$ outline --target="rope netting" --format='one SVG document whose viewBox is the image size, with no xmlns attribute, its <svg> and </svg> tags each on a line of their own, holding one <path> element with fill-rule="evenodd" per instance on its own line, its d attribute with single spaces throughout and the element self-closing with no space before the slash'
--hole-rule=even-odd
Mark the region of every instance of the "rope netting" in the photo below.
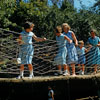
<svg viewBox="0 0 100 100">
<path fill-rule="evenodd" d="M 20 64 L 18 64 L 17 60 L 20 48 L 20 45 L 19 45 L 17 40 L 19 35 L 19 33 L 15 32 L 2 29 L 0 29 L 0 73 L 11 74 L 19 74 L 19 68 Z M 58 49 L 57 42 L 55 40 L 51 40 L 47 39 L 47 41 L 41 42 L 39 42 L 33 41 L 34 49 L 34 54 L 32 64 L 34 67 L 34 74 L 37 75 L 55 75 L 53 74 L 57 71 L 57 67 L 54 63 L 54 58 L 55 58 L 58 51 Z M 93 57 L 93 54 L 92 53 L 95 53 L 91 51 L 91 57 L 89 53 L 89 52 L 85 54 L 86 58 L 85 69 L 85 74 L 89 74 L 93 73 L 94 65 L 93 65 L 90 63 Z M 27 65 L 25 67 L 25 74 L 29 73 Z M 80 68 L 76 65 L 76 73 L 78 73 Z M 99 70 L 100 64 L 99 66 L 98 64 L 98 72 Z M 97 47 L 94 47 L 93 50 L 94 51 L 94 49 Z M 88 48 L 87 45 L 86 48 Z M 98 60 L 98 59 L 99 58 L 95 59 Z"/>
</svg>

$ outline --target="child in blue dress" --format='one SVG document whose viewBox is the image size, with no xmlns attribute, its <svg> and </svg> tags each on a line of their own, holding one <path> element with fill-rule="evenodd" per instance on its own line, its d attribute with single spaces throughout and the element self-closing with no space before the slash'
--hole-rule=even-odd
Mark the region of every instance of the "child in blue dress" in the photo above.
<svg viewBox="0 0 100 100">
<path fill-rule="evenodd" d="M 83 41 L 79 41 L 78 44 L 77 50 L 78 58 L 78 66 L 81 67 L 82 65 L 82 68 L 80 70 L 81 73 L 79 74 L 84 75 L 85 66 L 84 65 L 86 62 L 85 52 L 89 51 L 84 47 L 84 42 Z"/>
<path fill-rule="evenodd" d="M 63 75 L 66 76 L 64 75 L 69 75 L 68 71 L 66 70 L 68 70 L 67 67 L 68 69 L 66 62 L 66 57 L 67 53 L 66 42 L 68 41 L 70 43 L 73 41 L 71 40 L 66 36 L 62 34 L 62 30 L 61 26 L 57 26 L 55 30 L 56 38 L 56 39 L 58 46 L 58 50 L 55 60 L 55 62 L 58 68 L 59 72 L 59 74 L 62 74 L 62 65 L 64 67 L 64 71 Z"/>
<path fill-rule="evenodd" d="M 32 31 L 34 27 L 34 24 L 30 22 L 26 22 L 24 25 L 24 31 L 21 32 L 19 37 L 19 41 L 18 41 L 20 46 L 19 57 L 18 59 L 20 59 L 21 66 L 20 67 L 20 76 L 19 74 L 18 79 L 22 78 L 24 75 L 23 76 L 24 72 L 24 65 L 27 64 L 29 68 L 30 73 L 29 78 L 32 78 L 34 76 L 33 71 L 32 60 L 34 52 L 34 49 L 32 43 L 32 38 L 34 38 L 34 40 L 39 41 L 44 41 L 47 39 L 45 38 L 38 38 Z"/>
<path fill-rule="evenodd" d="M 68 41 L 66 44 L 66 47 L 68 51 L 67 60 L 67 64 L 71 65 L 72 69 L 72 75 L 75 76 L 76 76 L 75 71 L 75 65 L 78 61 L 77 51 L 75 46 L 78 46 L 78 42 L 76 37 L 74 33 L 75 32 L 70 31 L 70 27 L 67 23 L 63 23 L 62 28 L 63 26 L 63 32 L 64 30 L 63 34 L 65 35 L 73 41 L 75 42 L 73 43 L 74 42 L 70 43 Z M 75 44 L 74 45 L 74 43 L 75 43 Z"/>
<path fill-rule="evenodd" d="M 100 38 L 96 36 L 96 31 L 94 30 L 95 29 L 91 30 L 90 34 L 91 32 L 91 36 L 92 37 L 88 38 L 88 44 L 91 49 L 90 50 L 89 55 L 90 53 L 90 58 L 88 59 L 91 59 L 90 64 L 94 66 L 94 74 L 98 73 L 97 72 L 97 65 L 100 64 L 100 47 L 99 49 L 100 45 Z"/>
</svg>

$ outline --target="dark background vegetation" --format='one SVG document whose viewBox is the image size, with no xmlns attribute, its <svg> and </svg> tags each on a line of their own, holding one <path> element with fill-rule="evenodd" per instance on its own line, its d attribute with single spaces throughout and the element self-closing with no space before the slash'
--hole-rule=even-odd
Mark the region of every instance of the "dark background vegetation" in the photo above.
<svg viewBox="0 0 100 100">
<path fill-rule="evenodd" d="M 30 21 L 34 23 L 35 25 L 34 33 L 38 36 L 44 36 L 50 39 L 54 39 L 54 29 L 57 25 L 61 25 L 66 22 L 70 25 L 72 29 L 75 33 L 78 39 L 78 40 L 82 40 L 87 41 L 88 36 L 89 38 L 89 33 L 91 28 L 96 29 L 98 32 L 98 36 L 99 34 L 100 30 L 100 0 L 96 0 L 98 1 L 93 5 L 93 7 L 86 9 L 88 8 L 84 8 L 86 7 L 82 5 L 83 8 L 77 11 L 77 9 L 72 6 L 67 0 L 63 0 L 63 2 L 60 1 L 62 0 L 51 0 L 52 4 L 51 6 L 48 2 L 48 0 L 32 0 L 28 3 L 25 3 L 20 0 L 20 2 L 18 3 L 15 2 L 15 0 L 0 0 L 0 27 L 6 29 L 15 31 L 19 32 L 22 31 L 22 27 L 24 22 L 26 21 Z"/>
</svg>

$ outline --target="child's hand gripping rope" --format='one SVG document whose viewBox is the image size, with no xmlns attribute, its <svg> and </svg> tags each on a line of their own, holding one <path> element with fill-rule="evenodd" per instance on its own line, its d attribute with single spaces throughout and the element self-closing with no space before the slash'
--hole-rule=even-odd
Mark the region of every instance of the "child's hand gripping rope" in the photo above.
<svg viewBox="0 0 100 100">
<path fill-rule="evenodd" d="M 20 39 L 16 39 L 16 40 L 19 44 L 20 45 L 24 44 L 25 42 Z"/>
</svg>

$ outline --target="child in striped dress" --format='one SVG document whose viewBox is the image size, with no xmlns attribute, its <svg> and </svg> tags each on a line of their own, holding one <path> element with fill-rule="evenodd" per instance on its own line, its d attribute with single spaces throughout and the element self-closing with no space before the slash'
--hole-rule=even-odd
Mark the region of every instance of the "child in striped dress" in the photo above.
<svg viewBox="0 0 100 100">
<path fill-rule="evenodd" d="M 84 65 L 86 62 L 85 52 L 89 51 L 84 47 L 84 42 L 83 41 L 79 41 L 78 44 L 77 50 L 78 58 L 78 66 L 81 67 L 82 65 L 82 68 L 80 68 L 80 72 L 82 72 L 79 74 L 84 75 L 85 67 Z"/>
<path fill-rule="evenodd" d="M 96 37 L 96 30 L 92 29 L 90 33 L 91 33 L 91 37 L 88 38 L 88 44 L 90 48 L 89 55 L 89 59 L 92 61 L 89 61 L 89 64 L 93 66 L 94 66 L 94 73 L 92 74 L 96 74 L 97 72 L 97 66 L 100 65 L 100 39 L 97 35 Z"/>
<path fill-rule="evenodd" d="M 69 74 L 68 73 L 67 69 L 68 71 L 67 67 L 68 69 L 66 62 L 66 57 L 67 53 L 66 42 L 68 41 L 70 43 L 73 41 L 71 40 L 66 36 L 62 34 L 62 30 L 61 26 L 57 26 L 55 30 L 56 38 L 56 39 L 58 46 L 58 50 L 55 60 L 55 62 L 58 68 L 59 72 L 57 73 L 62 74 L 62 65 L 64 68 L 64 72 L 63 74 L 64 76 Z"/>
<path fill-rule="evenodd" d="M 20 71 L 20 76 L 19 74 L 18 79 L 22 78 L 24 75 L 23 76 L 24 72 L 24 65 L 27 64 L 29 68 L 30 73 L 29 78 L 32 79 L 30 78 L 34 77 L 33 71 L 32 60 L 34 52 L 34 48 L 32 44 L 32 38 L 33 36 L 34 40 L 39 41 L 44 41 L 47 39 L 45 38 L 40 38 L 35 35 L 32 31 L 34 27 L 34 24 L 30 22 L 26 22 L 24 25 L 24 31 L 21 32 L 19 37 L 19 41 L 18 41 L 20 46 L 19 57 L 20 61 L 21 59 L 20 64 L 21 62 Z"/>
<path fill-rule="evenodd" d="M 74 33 L 75 32 L 70 31 L 71 28 L 70 27 L 67 23 L 63 23 L 62 28 L 63 26 L 63 32 L 64 30 L 63 34 L 67 36 L 67 37 L 73 41 L 75 41 L 71 43 L 67 42 L 66 45 L 66 47 L 68 51 L 67 60 L 67 64 L 70 65 L 71 65 L 72 69 L 72 75 L 75 76 L 76 76 L 75 71 L 75 64 L 77 64 L 78 60 L 78 58 L 76 48 L 75 46 L 78 46 L 78 42 L 76 37 Z"/>
</svg>

